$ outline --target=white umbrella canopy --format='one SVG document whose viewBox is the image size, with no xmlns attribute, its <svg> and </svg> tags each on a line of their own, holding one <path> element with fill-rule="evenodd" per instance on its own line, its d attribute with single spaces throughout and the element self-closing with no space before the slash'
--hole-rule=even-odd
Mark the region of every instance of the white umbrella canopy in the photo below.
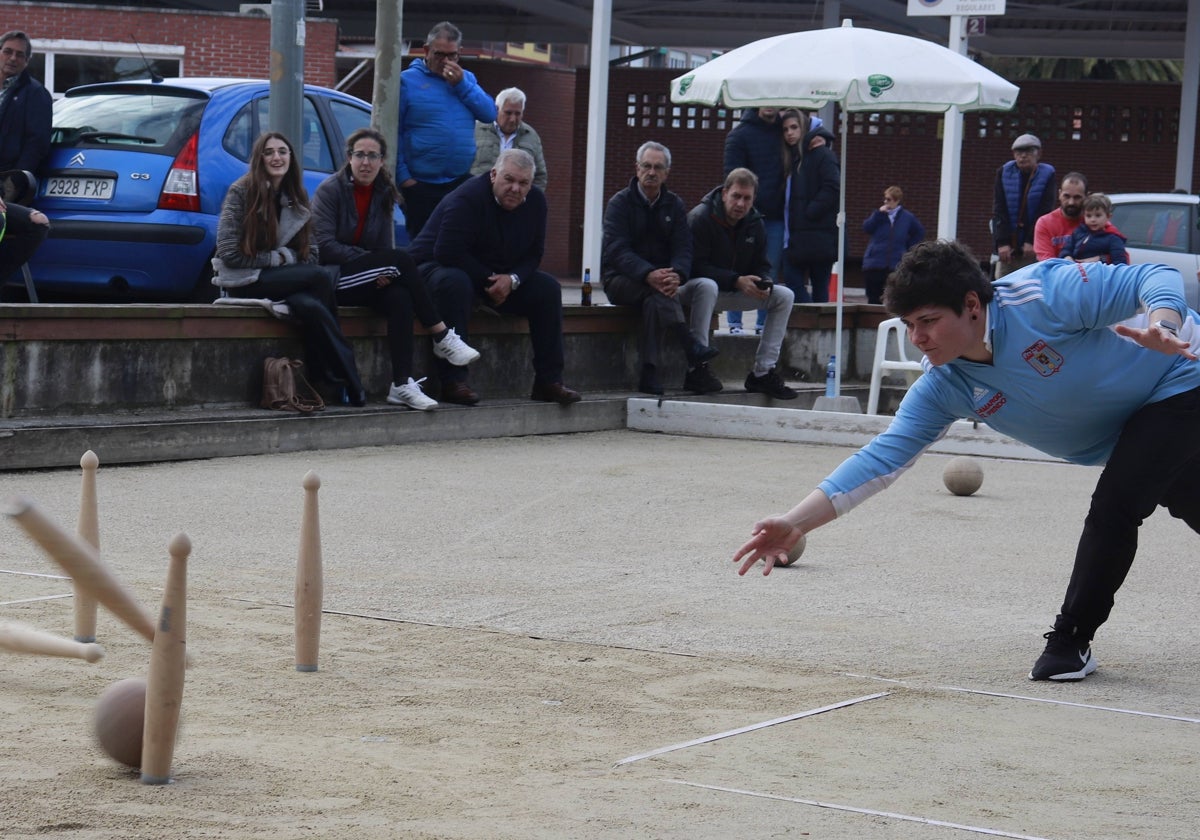
<svg viewBox="0 0 1200 840">
<path fill-rule="evenodd" d="M 956 107 L 961 110 L 1010 110 L 1015 104 L 1019 88 L 961 54 L 929 41 L 855 26 L 847 19 L 840 28 L 804 31 L 771 37 L 739 47 L 671 81 L 671 101 L 735 108 L 758 107 L 794 107 L 812 111 L 834 101 L 841 106 L 841 193 L 839 218 L 839 276 L 844 276 L 847 111 L 911 111 L 944 112 Z M 841 389 L 842 285 L 839 281 L 836 304 L 837 394 Z"/>
</svg>

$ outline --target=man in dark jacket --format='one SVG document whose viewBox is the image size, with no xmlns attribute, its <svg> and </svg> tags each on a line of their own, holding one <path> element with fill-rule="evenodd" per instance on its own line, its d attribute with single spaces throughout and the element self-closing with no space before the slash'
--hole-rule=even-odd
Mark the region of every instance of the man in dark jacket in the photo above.
<svg viewBox="0 0 1200 840">
<path fill-rule="evenodd" d="M 23 192 L 26 180 L 18 173 L 22 170 L 34 173 L 49 152 L 52 104 L 50 95 L 40 83 L 31 76 L 27 68 L 31 50 L 31 41 L 23 32 L 11 31 L 0 36 L 0 172 L 12 173 L 4 179 L 4 184 L 20 182 L 17 192 Z M 39 211 L 0 198 L 0 210 L 5 226 L 4 238 L 0 243 L 0 286 L 27 261 L 42 243 L 49 231 L 49 219 Z"/>
<path fill-rule="evenodd" d="M 35 173 L 49 152 L 52 120 L 52 98 L 40 82 L 32 77 L 27 68 L 31 52 L 31 43 L 25 32 L 11 31 L 0 35 L 0 128 L 0 171 L 23 170 Z"/>
<path fill-rule="evenodd" d="M 1013 160 L 1007 162 L 997 170 L 994 184 L 992 234 L 997 254 L 996 273 L 997 278 L 1038 261 L 1034 245 L 1037 219 L 1055 209 L 1055 170 L 1052 165 L 1040 162 L 1041 141 L 1033 134 L 1021 134 L 1012 144 Z"/>
<path fill-rule="evenodd" d="M 693 274 L 714 280 L 718 289 L 715 302 L 732 310 L 765 307 L 766 318 L 753 365 L 745 380 L 745 390 L 766 394 L 777 399 L 795 399 L 798 393 L 787 386 L 775 369 L 795 296 L 789 288 L 774 283 L 771 265 L 767 257 L 767 237 L 763 218 L 754 203 L 759 182 L 754 173 L 744 168 L 736 168 L 727 175 L 724 185 L 713 190 L 689 213 L 688 221 L 693 237 Z"/>
<path fill-rule="evenodd" d="M 543 192 L 533 186 L 535 159 L 523 149 L 503 150 L 490 172 L 471 178 L 441 201 L 409 249 L 432 293 L 446 324 L 465 341 L 469 341 L 469 319 L 477 296 L 499 312 L 525 316 L 529 322 L 535 378 L 530 399 L 566 405 L 580 400 L 580 395 L 562 384 L 564 364 L 561 286 L 556 278 L 538 269 L 544 253 L 547 207 Z M 466 385 L 466 369 L 437 359 L 442 401 L 473 406 L 481 398 Z"/>
<path fill-rule="evenodd" d="M 800 143 L 804 151 L 798 171 L 792 175 L 787 198 L 787 245 L 788 265 L 787 282 L 799 302 L 828 302 L 832 268 L 838 257 L 838 230 L 837 219 L 840 201 L 840 166 L 832 150 L 834 136 L 827 128 L 819 127 L 810 130 Z M 811 293 L 806 287 L 806 281 L 811 281 Z M 813 142 L 820 137 L 826 142 Z"/>
<path fill-rule="evenodd" d="M 777 108 L 744 109 L 741 121 L 728 133 L 724 147 L 723 174 L 727 176 L 736 168 L 745 168 L 754 173 L 759 180 L 754 206 L 762 217 L 767 237 L 766 254 L 771 266 L 771 277 L 782 279 L 784 228 L 784 188 L 786 173 L 784 163 L 781 125 Z M 727 319 L 732 334 L 742 332 L 742 311 L 728 310 Z M 765 310 L 757 309 L 756 332 L 761 334 L 765 324 Z"/>
<path fill-rule="evenodd" d="M 601 266 L 603 287 L 611 304 L 639 307 L 643 316 L 638 341 L 641 369 L 638 388 L 641 392 L 659 395 L 665 393 L 657 372 L 660 356 L 660 332 L 666 331 L 682 344 L 689 367 L 684 387 L 703 386 L 703 392 L 711 391 L 715 377 L 706 369 L 697 371 L 719 352 L 706 344 L 713 306 L 693 306 L 693 299 L 705 286 L 703 297 L 715 297 L 716 283 L 707 277 L 689 281 L 692 259 L 692 238 L 682 200 L 664 187 L 670 168 L 670 151 L 660 143 L 648 141 L 638 147 L 635 178 L 609 200 L 604 216 Z M 692 306 L 691 329 L 684 313 L 684 305 Z"/>
</svg>

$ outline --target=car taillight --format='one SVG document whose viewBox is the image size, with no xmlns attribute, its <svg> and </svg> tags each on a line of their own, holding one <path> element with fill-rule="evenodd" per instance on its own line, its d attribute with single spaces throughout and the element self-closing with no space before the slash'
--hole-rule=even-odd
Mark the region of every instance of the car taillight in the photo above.
<svg viewBox="0 0 1200 840">
<path fill-rule="evenodd" d="M 158 203 L 159 209 L 167 209 L 199 212 L 200 208 L 197 159 L 198 133 L 192 135 L 177 155 L 166 178 Z"/>
</svg>

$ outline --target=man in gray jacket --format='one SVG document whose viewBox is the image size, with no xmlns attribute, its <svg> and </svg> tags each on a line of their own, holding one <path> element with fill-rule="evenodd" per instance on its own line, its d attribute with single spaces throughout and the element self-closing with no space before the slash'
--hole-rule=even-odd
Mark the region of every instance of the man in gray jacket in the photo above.
<svg viewBox="0 0 1200 840">
<path fill-rule="evenodd" d="M 491 170 L 500 152 L 505 149 L 514 148 L 525 150 L 533 156 L 535 163 L 534 186 L 545 191 L 548 181 L 548 175 L 540 138 L 537 132 L 522 119 L 527 99 L 525 93 L 515 86 L 501 91 L 496 97 L 497 119 L 491 123 L 477 122 L 475 128 L 476 157 L 470 171 L 471 175 L 478 175 Z"/>
</svg>

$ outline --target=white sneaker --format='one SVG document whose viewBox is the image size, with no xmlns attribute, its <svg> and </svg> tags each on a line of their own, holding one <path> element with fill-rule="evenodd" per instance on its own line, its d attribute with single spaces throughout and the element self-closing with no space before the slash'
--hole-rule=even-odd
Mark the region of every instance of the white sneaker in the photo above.
<svg viewBox="0 0 1200 840">
<path fill-rule="evenodd" d="M 433 348 L 434 355 L 449 362 L 452 366 L 465 366 L 475 361 L 480 357 L 480 353 L 468 345 L 457 335 L 455 330 L 451 327 L 441 341 L 433 341 Z"/>
<path fill-rule="evenodd" d="M 421 390 L 420 383 L 424 382 L 425 378 L 415 381 L 410 377 L 406 383 L 398 386 L 393 383 L 390 387 L 386 400 L 389 404 L 405 406 L 417 410 L 426 411 L 437 407 L 438 403 L 427 395 Z"/>
<path fill-rule="evenodd" d="M 729 330 L 729 335 L 743 335 L 743 327 L 736 325 L 730 325 Z"/>
</svg>

